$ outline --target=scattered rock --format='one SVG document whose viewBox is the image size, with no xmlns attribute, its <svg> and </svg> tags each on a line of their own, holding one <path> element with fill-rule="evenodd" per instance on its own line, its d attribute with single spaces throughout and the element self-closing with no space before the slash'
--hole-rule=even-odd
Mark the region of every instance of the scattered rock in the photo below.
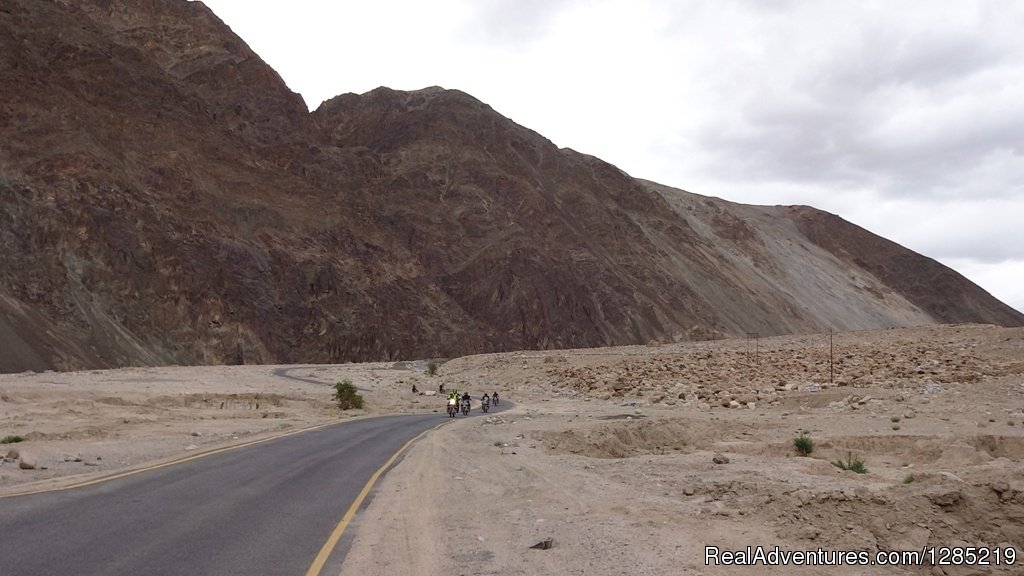
<svg viewBox="0 0 1024 576">
<path fill-rule="evenodd" d="M 28 454 L 21 454 L 18 463 L 20 469 L 25 470 L 32 470 L 36 468 L 38 464 L 36 458 Z"/>
<path fill-rule="evenodd" d="M 712 459 L 715 464 L 728 464 L 730 460 L 722 454 L 716 453 Z"/>
<path fill-rule="evenodd" d="M 538 542 L 530 547 L 532 549 L 538 549 L 545 550 L 553 548 L 553 538 L 549 537 Z"/>
<path fill-rule="evenodd" d="M 912 410 L 908 410 L 903 414 L 903 418 L 906 419 L 911 419 L 915 417 L 916 416 L 916 412 Z"/>
<path fill-rule="evenodd" d="M 959 502 L 962 498 L 962 493 L 958 490 L 950 490 L 950 491 L 933 494 L 928 496 L 931 502 L 936 505 L 942 507 L 949 507 Z"/>
</svg>

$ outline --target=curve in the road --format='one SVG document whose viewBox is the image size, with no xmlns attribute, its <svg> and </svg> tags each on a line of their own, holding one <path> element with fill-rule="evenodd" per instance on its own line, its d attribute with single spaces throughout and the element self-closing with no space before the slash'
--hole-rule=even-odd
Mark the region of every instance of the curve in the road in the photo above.
<svg viewBox="0 0 1024 576">
<path fill-rule="evenodd" d="M 325 553 L 324 542 L 339 529 L 338 518 L 358 510 L 369 494 L 372 481 L 398 460 L 409 439 L 447 421 L 437 414 L 355 420 L 136 473 L 111 478 L 74 489 L 0 498 L 0 557 L 5 567 L 20 575 L 107 574 L 283 574 L 306 574 L 314 557 L 326 567 L 340 566 L 342 553 L 332 545 Z"/>
<path fill-rule="evenodd" d="M 6 571 L 20 576 L 77 574 L 147 575 L 206 574 L 314 575 L 339 569 L 351 537 L 345 534 L 350 521 L 372 496 L 373 483 L 399 461 L 413 441 L 426 432 L 452 420 L 442 413 L 358 419 L 291 433 L 230 448 L 216 450 L 147 468 L 80 483 L 76 487 L 0 498 L 0 556 Z M 509 408 L 506 400 L 496 411 Z"/>
<path fill-rule="evenodd" d="M 292 366 L 288 367 L 282 367 L 273 369 L 272 374 L 277 377 L 320 385 L 333 386 L 333 384 L 329 382 L 312 378 L 307 378 L 291 375 L 290 372 L 294 370 L 304 369 L 307 370 L 315 367 L 307 366 Z M 368 389 L 359 387 L 357 385 L 357 389 L 364 392 L 369 391 Z"/>
</svg>

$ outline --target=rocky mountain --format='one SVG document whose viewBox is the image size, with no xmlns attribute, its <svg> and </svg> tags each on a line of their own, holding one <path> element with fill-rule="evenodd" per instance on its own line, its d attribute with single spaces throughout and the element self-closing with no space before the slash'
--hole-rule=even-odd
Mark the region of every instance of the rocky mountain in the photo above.
<svg viewBox="0 0 1024 576">
<path fill-rule="evenodd" d="M 632 178 L 608 163 L 555 145 L 464 93 L 436 88 L 404 93 L 383 88 L 361 95 L 343 94 L 310 113 L 302 99 L 201 2 L 169 0 L 4 0 L 0 10 L 0 371 L 66 369 L 145 364 L 324 362 L 442 356 L 501 350 L 592 346 L 737 335 L 840 330 L 948 322 L 1024 325 L 1024 317 L 946 267 L 826 213 L 807 207 L 759 207 L 734 204 Z"/>
</svg>

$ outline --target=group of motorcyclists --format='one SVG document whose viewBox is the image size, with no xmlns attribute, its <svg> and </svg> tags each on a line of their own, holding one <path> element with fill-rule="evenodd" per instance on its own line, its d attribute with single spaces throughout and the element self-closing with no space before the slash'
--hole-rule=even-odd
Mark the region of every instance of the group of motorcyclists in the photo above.
<svg viewBox="0 0 1024 576">
<path fill-rule="evenodd" d="M 462 415 L 468 415 L 470 410 L 470 405 L 472 399 L 468 391 L 461 394 L 456 390 L 450 392 L 447 397 L 448 415 L 454 417 L 461 409 Z M 487 413 L 492 403 L 496 406 L 500 401 L 497 391 L 490 395 L 486 393 L 480 398 L 481 406 L 482 410 Z"/>
</svg>

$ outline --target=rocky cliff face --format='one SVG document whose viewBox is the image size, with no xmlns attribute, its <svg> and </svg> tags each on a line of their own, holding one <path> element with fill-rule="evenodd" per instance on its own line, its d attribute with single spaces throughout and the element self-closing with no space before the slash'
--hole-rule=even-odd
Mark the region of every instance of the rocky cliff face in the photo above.
<svg viewBox="0 0 1024 576">
<path fill-rule="evenodd" d="M 167 363 L 320 362 L 454 355 L 480 351 L 635 343 L 653 339 L 691 339 L 750 332 L 767 334 L 943 322 L 1024 323 L 1024 317 L 947 268 L 823 212 L 808 208 L 742 206 L 637 180 L 598 159 L 560 148 L 462 92 L 433 88 L 407 93 L 382 88 L 366 94 L 338 96 L 310 114 L 301 99 L 203 4 L 181 0 L 11 0 L 0 5 L 0 351 L 0 369 L 7 371 Z"/>
</svg>

